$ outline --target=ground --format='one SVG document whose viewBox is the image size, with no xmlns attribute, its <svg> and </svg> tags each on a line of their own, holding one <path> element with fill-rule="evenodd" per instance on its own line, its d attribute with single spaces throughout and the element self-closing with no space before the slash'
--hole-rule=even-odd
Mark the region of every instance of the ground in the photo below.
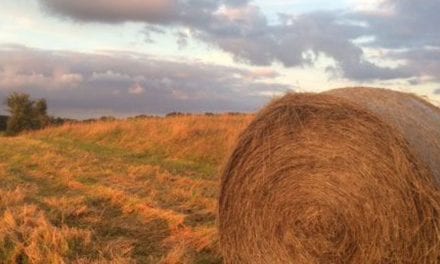
<svg viewBox="0 0 440 264">
<path fill-rule="evenodd" d="M 226 115 L 222 116 L 180 116 L 169 118 L 149 118 L 118 121 L 104 121 L 87 124 L 71 124 L 13 137 L 0 137 L 0 257 L 1 263 L 221 263 L 216 228 L 217 200 L 219 185 L 219 174 L 240 133 L 253 117 L 245 115 Z"/>
</svg>

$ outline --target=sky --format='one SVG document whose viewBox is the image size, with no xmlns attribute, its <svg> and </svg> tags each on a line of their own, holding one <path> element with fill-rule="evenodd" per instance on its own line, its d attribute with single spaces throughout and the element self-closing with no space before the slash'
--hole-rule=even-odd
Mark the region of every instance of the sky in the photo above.
<svg viewBox="0 0 440 264">
<path fill-rule="evenodd" d="M 163 114 L 174 111 L 189 112 L 255 112 L 272 99 L 288 92 L 318 92 L 334 88 L 353 86 L 381 87 L 418 94 L 437 104 L 440 100 L 440 32 L 436 29 L 440 22 L 440 1 L 436 0 L 253 0 L 70 0 L 3 0 L 0 15 L 0 102 L 12 92 L 25 92 L 36 98 L 47 98 L 51 115 L 75 118 L 87 118 L 108 115 L 123 117 L 141 114 Z M 0 108 L 3 114 L 6 108 L 3 104 Z"/>
</svg>

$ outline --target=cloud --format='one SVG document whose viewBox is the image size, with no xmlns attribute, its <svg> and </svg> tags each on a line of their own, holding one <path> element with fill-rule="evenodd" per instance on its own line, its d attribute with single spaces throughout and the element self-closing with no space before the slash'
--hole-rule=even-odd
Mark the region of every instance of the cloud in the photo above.
<svg viewBox="0 0 440 264">
<path fill-rule="evenodd" d="M 208 20 L 213 12 L 223 5 L 236 7 L 244 5 L 249 1 L 245 0 L 174 0 L 127 0 L 123 1 L 117 0 L 96 0 L 92 1 L 86 0 L 41 0 L 39 1 L 44 9 L 54 14 L 84 22 L 100 22 L 107 23 L 136 22 L 144 22 L 154 24 L 190 24 Z"/>
<path fill-rule="evenodd" d="M 440 10 L 440 2 L 436 0 L 422 0 L 418 1 L 404 0 L 385 0 L 380 3 L 377 10 L 361 13 L 354 13 L 353 17 L 367 22 L 369 26 L 369 34 L 375 35 L 375 39 L 370 45 L 386 48 L 409 48 L 427 46 L 440 46 L 440 33 L 437 29 L 437 25 L 440 24 L 440 17 L 437 15 Z"/>
<path fill-rule="evenodd" d="M 83 77 L 81 73 L 72 72 L 62 64 L 57 64 L 52 67 L 48 67 L 44 60 L 45 58 L 44 54 L 38 51 L 33 52 L 32 54 L 25 48 L 17 46 L 3 46 L 0 56 L 1 60 L 0 65 L 0 87 L 4 87 L 10 89 L 15 89 L 28 86 L 47 89 L 48 90 L 55 90 L 61 87 L 67 88 L 65 87 L 71 88 L 79 86 L 83 81 Z"/>
<path fill-rule="evenodd" d="M 273 79 L 279 77 L 280 75 L 278 72 L 272 69 L 268 68 L 260 68 L 258 69 L 252 70 L 246 73 L 243 77 L 248 78 L 252 80 L 265 79 Z"/>
<path fill-rule="evenodd" d="M 422 78 L 429 76 L 438 81 L 438 73 L 440 69 L 440 32 L 436 29 L 440 21 L 440 2 L 436 0 L 413 1 L 409 0 L 381 0 L 376 2 L 368 8 L 362 8 L 351 10 L 316 11 L 297 15 L 279 14 L 279 23 L 269 23 L 258 7 L 250 5 L 226 9 L 216 13 L 212 23 L 199 30 L 199 38 L 233 54 L 237 60 L 257 65 L 269 65 L 275 62 L 281 62 L 286 68 L 313 64 L 323 55 L 333 60 L 336 64 L 326 69 L 333 76 L 364 82 L 379 80 Z M 382 53 L 378 60 L 371 59 L 366 49 L 373 49 Z M 363 38 L 371 39 L 363 43 L 357 41 Z M 389 67 L 391 61 L 394 65 Z"/>
<path fill-rule="evenodd" d="M 233 54 L 236 60 L 256 65 L 270 65 L 275 62 L 280 62 L 286 67 L 294 67 L 314 64 L 322 55 L 334 60 L 336 65 L 329 69 L 335 75 L 349 79 L 364 81 L 389 79 L 405 77 L 411 74 L 402 69 L 396 69 L 376 64 L 367 60 L 362 48 L 354 44 L 354 40 L 364 35 L 366 31 L 364 26 L 342 20 L 345 14 L 333 11 L 318 12 L 296 15 L 280 14 L 280 24 L 271 25 L 256 6 L 247 6 L 241 8 L 242 10 L 223 11 L 218 13 L 215 22 L 198 31 L 198 37 L 203 40 Z"/>
<path fill-rule="evenodd" d="M 259 73 L 260 76 L 253 78 L 247 77 L 258 74 L 250 70 L 239 68 L 205 64 L 198 62 L 178 62 L 167 60 L 161 60 L 145 54 L 117 51 L 105 51 L 98 53 L 83 53 L 32 49 L 21 46 L 0 46 L 0 96 L 5 96 L 12 91 L 26 92 L 37 98 L 42 97 L 47 98 L 52 114 L 79 117 L 95 116 L 112 114 L 122 116 L 143 113 L 162 114 L 173 111 L 203 112 L 208 111 L 254 111 L 269 100 L 268 93 L 279 93 L 293 88 L 282 84 L 267 82 L 278 76 L 276 72 Z"/>
<path fill-rule="evenodd" d="M 384 57 L 391 60 L 404 61 L 403 65 L 399 66 L 399 71 L 407 73 L 401 77 L 414 77 L 418 79 L 422 79 L 440 81 L 438 74 L 440 70 L 440 33 L 436 27 L 440 22 L 440 18 L 438 14 L 440 11 L 440 2 L 436 0 L 422 0 L 418 1 L 404 0 L 381 0 L 377 9 L 372 9 L 365 12 L 354 12 L 348 16 L 352 19 L 365 22 L 368 26 L 366 29 L 366 35 L 373 36 L 369 42 L 363 44 L 365 47 L 384 50 Z"/>
<path fill-rule="evenodd" d="M 438 74 L 440 71 L 440 47 L 422 47 L 410 49 L 393 51 L 389 52 L 389 56 L 396 59 L 401 60 L 405 60 L 406 64 L 406 68 L 419 79 L 423 79 L 426 81 L 440 81 L 440 77 Z"/>
<path fill-rule="evenodd" d="M 147 1 L 135 0 L 127 1 L 107 0 L 90 1 L 82 0 L 73 1 L 65 0 L 40 0 L 44 7 L 53 13 L 80 21 L 96 21 L 106 23 L 116 23 L 128 21 L 144 22 L 146 27 L 146 38 L 150 41 L 148 33 L 151 26 L 155 29 L 173 27 L 177 32 L 177 42 L 184 48 L 189 38 L 195 38 L 229 53 L 238 61 L 261 66 L 269 66 L 275 63 L 280 63 L 286 67 L 301 67 L 314 64 L 324 57 L 335 62 L 327 68 L 328 76 L 364 82 L 382 80 L 419 78 L 429 75 L 436 79 L 440 69 L 437 62 L 437 52 L 431 49 L 440 47 L 440 32 L 436 29 L 440 21 L 440 2 L 436 0 L 376 0 L 372 1 L 352 0 L 356 8 L 349 10 L 318 11 L 294 15 L 281 13 L 277 22 L 268 19 L 262 10 L 252 2 L 245 0 L 179 0 Z M 373 59 L 367 51 L 371 49 L 383 53 L 379 59 Z M 191 34 L 186 34 L 183 29 L 191 30 Z M 435 59 L 427 58 L 428 54 L 434 55 Z"/>
<path fill-rule="evenodd" d="M 440 88 L 435 90 L 434 89 L 434 94 L 439 95 L 440 95 Z"/>
<path fill-rule="evenodd" d="M 136 83 L 129 88 L 129 92 L 130 94 L 139 95 L 144 93 L 145 91 L 144 87 L 143 87 L 138 83 Z"/>
<path fill-rule="evenodd" d="M 172 21 L 176 15 L 177 0 L 150 0 L 146 1 L 142 0 L 128 0 L 124 1 L 116 0 L 96 0 L 92 1 L 84 0 L 77 0 L 73 1 L 67 0 L 41 0 L 42 5 L 53 13 L 65 16 L 82 21 L 89 21 L 113 23 L 118 23 L 128 21 L 139 21 L 153 23 L 163 23 Z"/>
</svg>

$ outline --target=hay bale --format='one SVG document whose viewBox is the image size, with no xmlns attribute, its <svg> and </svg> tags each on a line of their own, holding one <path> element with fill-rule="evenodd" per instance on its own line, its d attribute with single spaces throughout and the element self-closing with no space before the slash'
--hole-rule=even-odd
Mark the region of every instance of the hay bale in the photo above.
<svg viewBox="0 0 440 264">
<path fill-rule="evenodd" d="M 379 94 L 366 100 L 352 99 L 354 95 L 365 90 L 341 90 L 323 94 L 290 94 L 272 103 L 260 112 L 256 118 L 244 132 L 223 173 L 219 207 L 219 223 L 220 241 L 225 263 L 436 263 L 440 261 L 440 192 L 434 178 L 437 162 L 430 163 L 421 153 L 437 153 L 437 146 L 427 144 L 429 138 L 437 140 L 440 111 L 427 103 L 415 100 L 409 107 L 404 103 L 397 109 L 389 110 L 386 105 L 388 101 L 384 99 L 390 93 L 380 90 L 368 92 Z M 423 124 L 437 126 L 421 131 L 404 131 L 411 125 L 402 123 L 400 115 L 417 119 L 426 117 L 418 111 L 431 113 L 432 124 L 425 120 Z M 397 102 L 406 102 L 412 96 L 400 93 L 392 93 Z M 426 136 L 426 147 L 415 147 L 421 142 L 413 138 L 420 135 Z M 434 135 L 423 135 L 428 131 Z"/>
<path fill-rule="evenodd" d="M 440 184 L 440 109 L 420 98 L 414 95 L 402 93 L 384 89 L 372 88 L 343 88 L 329 91 L 328 94 L 334 95 L 348 100 L 355 103 L 359 104 L 380 117 L 386 122 L 391 125 L 403 135 L 409 144 L 411 150 L 429 166 L 438 184 Z"/>
</svg>

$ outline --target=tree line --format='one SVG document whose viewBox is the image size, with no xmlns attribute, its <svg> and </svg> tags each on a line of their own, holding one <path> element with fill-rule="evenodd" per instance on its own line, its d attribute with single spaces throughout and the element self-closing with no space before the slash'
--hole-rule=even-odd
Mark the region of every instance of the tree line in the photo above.
<svg viewBox="0 0 440 264">
<path fill-rule="evenodd" d="M 97 119 L 88 119 L 80 121 L 76 120 L 49 116 L 47 112 L 48 107 L 46 99 L 32 99 L 29 94 L 24 93 L 12 92 L 5 101 L 9 115 L 10 116 L 0 115 L 0 132 L 4 130 L 6 135 L 16 135 L 21 132 L 41 129 L 50 125 L 61 125 L 68 121 L 73 123 L 78 122 L 88 123 L 98 121 L 113 121 L 117 119 L 112 116 L 103 116 Z M 194 115 L 194 113 L 170 112 L 164 116 L 166 117 L 170 117 Z M 148 115 L 138 115 L 138 116 L 126 118 L 128 119 L 159 118 L 161 116 Z M 224 114 L 233 115 L 240 115 L 244 113 L 236 112 L 222 113 Z M 210 112 L 205 112 L 204 115 L 209 116 L 214 116 L 218 114 Z"/>
</svg>

